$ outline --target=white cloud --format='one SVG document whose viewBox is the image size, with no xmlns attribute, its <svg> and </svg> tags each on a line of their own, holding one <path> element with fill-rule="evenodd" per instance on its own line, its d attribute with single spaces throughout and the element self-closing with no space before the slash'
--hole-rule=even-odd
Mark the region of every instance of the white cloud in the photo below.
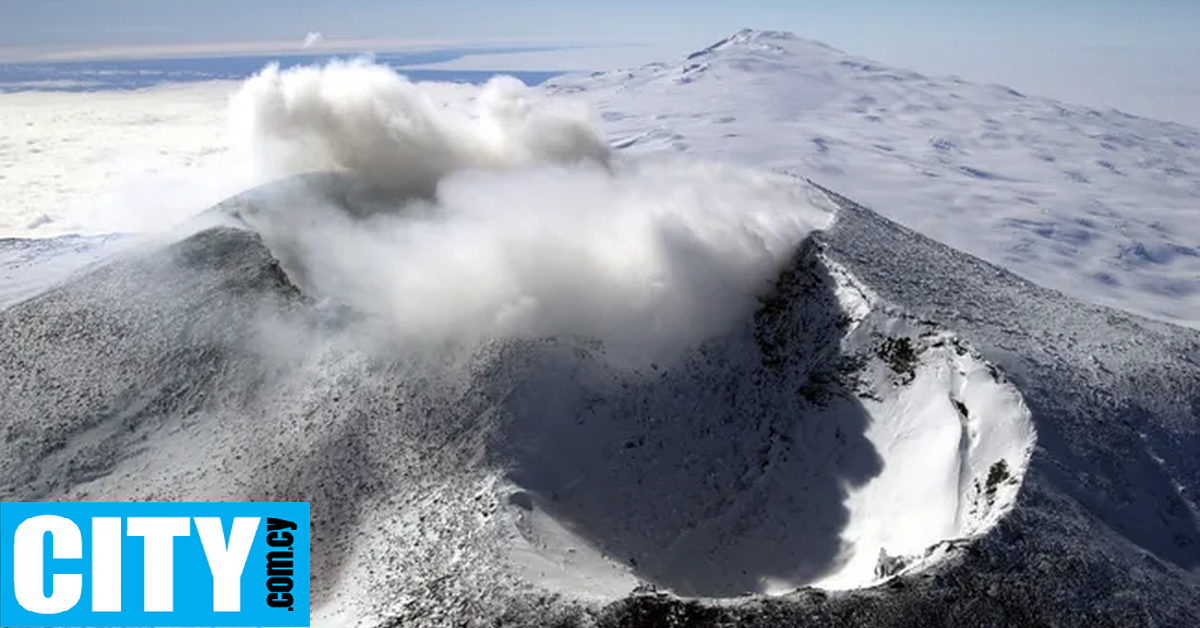
<svg viewBox="0 0 1200 628">
<path fill-rule="evenodd" d="M 324 41 L 324 36 L 319 32 L 309 32 L 305 37 L 303 44 L 303 49 L 309 49 L 318 46 Z"/>
</svg>

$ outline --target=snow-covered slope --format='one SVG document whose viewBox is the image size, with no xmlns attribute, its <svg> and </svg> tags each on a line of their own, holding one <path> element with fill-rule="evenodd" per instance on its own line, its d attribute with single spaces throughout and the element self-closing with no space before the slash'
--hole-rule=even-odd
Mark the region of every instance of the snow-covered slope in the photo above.
<svg viewBox="0 0 1200 628">
<path fill-rule="evenodd" d="M 593 104 L 602 113 L 607 134 L 614 144 L 633 154 L 683 152 L 789 171 L 824 183 L 873 206 L 904 225 L 1070 295 L 1166 320 L 1200 327 L 1200 135 L 1197 129 L 1023 95 L 1005 87 L 925 76 L 856 57 L 788 33 L 745 30 L 679 62 L 556 80 L 549 88 Z"/>
<path fill-rule="evenodd" d="M 0 309 L 24 301 L 86 269 L 134 243 L 134 238 L 117 235 L 104 236 L 72 236 L 49 239 L 28 239 L 8 238 L 0 239 Z"/>
<path fill-rule="evenodd" d="M 143 260 L 139 250 L 47 295 L 14 307 L 5 316 L 6 344 L 14 349 L 6 365 L 20 429 L 33 431 L 6 444 L 6 495 L 17 498 L 248 498 L 241 483 L 283 482 L 237 460 L 246 447 L 295 451 L 311 439 L 284 429 L 284 441 L 266 426 L 300 416 L 320 440 L 340 420 L 321 391 L 355 373 L 345 394 L 353 412 L 381 421 L 358 462 L 411 449 L 423 425 L 456 426 L 468 439 L 446 444 L 437 457 L 456 472 L 432 473 L 433 460 L 411 461 L 406 469 L 382 461 L 378 499 L 413 499 L 410 477 L 431 474 L 444 499 L 418 502 L 380 513 L 392 535 L 421 535 L 427 518 L 509 503 L 505 517 L 472 531 L 505 557 L 479 569 L 492 579 L 510 569 L 527 581 L 570 596 L 619 598 L 644 582 L 686 595 L 729 596 L 786 592 L 807 584 L 854 589 L 925 560 L 925 552 L 945 540 L 969 538 L 987 531 L 1013 501 L 1035 437 L 1020 394 L 956 336 L 890 307 L 850 274 L 822 257 L 810 240 L 771 289 L 765 285 L 759 305 L 738 310 L 741 319 L 682 354 L 634 368 L 614 359 L 615 346 L 591 339 L 527 341 L 501 338 L 438 351 L 466 363 L 399 382 L 396 371 L 419 373 L 429 368 L 420 346 L 401 342 L 399 357 L 371 356 L 376 316 L 323 333 L 320 309 L 287 304 L 291 281 L 282 278 L 264 247 L 238 231 L 207 231 Z M 237 221 L 249 217 L 279 246 L 281 229 L 270 222 L 296 220 L 296 205 L 261 191 L 221 205 Z M 264 266 L 252 276 L 285 282 L 264 294 L 226 295 L 244 270 L 242 257 Z M 195 358 L 142 373 L 128 356 L 198 352 Z M 304 279 L 318 262 L 294 252 L 286 266 L 312 296 L 329 297 Z M 112 431 L 149 403 L 155 418 L 178 426 Z M 456 494 L 462 475 L 486 479 L 485 501 Z M 434 548 L 375 549 L 414 569 L 421 553 Z M 78 330 L 84 337 L 48 353 L 42 339 Z M 65 451 L 48 452 L 37 434 L 70 434 Z M 313 481 L 344 482 L 337 474 L 301 483 L 294 489 L 320 504 Z M 182 338 L 158 326 L 176 310 L 188 330 Z M 345 578 L 364 590 L 388 585 L 353 570 Z M 275 355 L 273 334 L 294 335 L 285 356 Z M 380 417 L 372 408 L 389 398 L 410 400 Z M 241 373 L 218 384 L 193 371 Z M 232 303 L 209 308 L 203 320 L 189 314 L 202 302 Z M 81 477 L 74 472 L 80 456 L 99 467 Z M 258 406 L 253 425 L 234 417 Z M 91 364 L 109 354 L 126 366 Z M 95 402 L 111 404 L 114 414 L 89 409 Z M 157 390 L 185 388 L 157 402 Z M 261 489 L 281 499 L 280 485 Z M 320 611 L 337 614 L 348 609 L 335 605 Z"/>
<path fill-rule="evenodd" d="M 215 227 L 157 252 L 137 250 L 47 293 L 0 312 L 0 382 L 5 382 L 0 486 L 6 499 L 299 499 L 313 503 L 315 625 L 440 626 L 488 616 L 505 625 L 658 625 L 676 616 L 678 625 L 861 625 L 972 625 L 1001 625 L 1032 621 L 1088 626 L 1109 615 L 1128 625 L 1185 625 L 1198 616 L 1196 462 L 1200 334 L 1066 299 L 889 223 L 835 194 L 811 190 L 839 207 L 833 226 L 806 239 L 775 282 L 729 329 L 671 360 L 636 368 L 611 361 L 603 344 L 586 338 L 498 339 L 432 353 L 381 335 L 373 317 L 314 299 L 290 279 L 258 235 L 243 229 Z M 687 603 L 663 591 L 711 597 L 769 593 L 782 597 Z M 237 215 L 270 215 L 244 206 L 272 197 L 252 196 L 220 207 Z M 889 587 L 829 596 L 801 586 L 857 589 L 886 578 Z"/>
</svg>

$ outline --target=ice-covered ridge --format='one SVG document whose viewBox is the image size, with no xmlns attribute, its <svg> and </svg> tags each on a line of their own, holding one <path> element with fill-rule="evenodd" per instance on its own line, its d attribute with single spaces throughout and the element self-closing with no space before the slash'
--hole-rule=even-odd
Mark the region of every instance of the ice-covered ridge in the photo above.
<svg viewBox="0 0 1200 628">
<path fill-rule="evenodd" d="M 1036 439 L 1030 413 L 1016 387 L 955 334 L 888 306 L 850 273 L 831 260 L 821 260 L 844 287 L 839 293 L 848 312 L 868 312 L 842 343 L 872 357 L 859 376 L 859 394 L 872 419 L 865 433 L 884 459 L 881 475 L 849 494 L 847 504 L 852 516 L 841 537 L 850 550 L 841 569 L 811 583 L 826 588 L 852 588 L 905 571 L 914 571 L 945 555 L 935 551 L 945 542 L 970 539 L 985 533 L 1013 506 Z"/>
</svg>

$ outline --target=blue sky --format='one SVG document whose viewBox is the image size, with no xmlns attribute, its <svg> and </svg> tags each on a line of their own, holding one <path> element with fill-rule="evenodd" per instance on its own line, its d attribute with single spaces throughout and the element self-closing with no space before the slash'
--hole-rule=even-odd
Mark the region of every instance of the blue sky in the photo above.
<svg viewBox="0 0 1200 628">
<path fill-rule="evenodd" d="M 1200 22 L 1200 3 L 1195 0 L 1017 0 L 993 1 L 963 0 L 850 0 L 817 2 L 798 0 L 463 0 L 0 0 L 0 46 L 74 46 L 217 42 L 296 38 L 313 29 L 333 38 L 556 39 L 598 41 L 677 41 L 683 43 L 703 42 L 743 26 L 790 29 L 843 47 L 874 40 L 898 45 L 917 39 L 983 39 L 1003 44 L 1064 38 L 1070 42 L 1140 46 L 1189 45 Z"/>
<path fill-rule="evenodd" d="M 651 61 L 684 54 L 745 26 L 786 30 L 889 64 L 935 74 L 957 74 L 975 81 L 1004 83 L 1028 92 L 1174 119 L 1200 116 L 1200 83 L 1192 58 L 1200 57 L 1200 0 L 850 0 L 817 2 L 805 0 L 339 0 L 0 0 L 0 59 L 26 57 L 47 51 L 100 50 L 134 47 L 159 55 L 165 46 L 192 46 L 194 50 L 213 52 L 254 42 L 300 42 L 309 31 L 321 32 L 328 42 L 352 40 L 428 41 L 474 43 L 642 44 Z M 600 48 L 585 69 L 599 69 L 629 62 L 630 54 L 607 58 Z"/>
</svg>

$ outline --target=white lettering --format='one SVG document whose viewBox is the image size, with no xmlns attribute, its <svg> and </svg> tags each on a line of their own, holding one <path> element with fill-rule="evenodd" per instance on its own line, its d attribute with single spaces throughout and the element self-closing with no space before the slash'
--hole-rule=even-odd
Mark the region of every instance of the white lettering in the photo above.
<svg viewBox="0 0 1200 628">
<path fill-rule="evenodd" d="M 190 536 L 190 518 L 184 517 L 145 518 L 129 517 L 127 524 L 127 536 L 144 536 L 144 611 L 149 612 L 173 612 L 173 555 L 174 537 L 183 536 Z"/>
<path fill-rule="evenodd" d="M 70 520 L 63 517 L 51 515 L 42 515 L 27 519 L 18 526 L 14 536 L 14 588 L 17 602 L 28 611 L 40 614 L 56 614 L 64 612 L 75 606 L 81 598 L 83 574 L 54 574 L 52 578 L 52 591 L 50 597 L 46 597 L 43 590 L 44 568 L 43 560 L 44 536 L 47 532 L 51 534 L 51 552 L 54 559 L 82 559 L 82 538 L 79 528 Z"/>
<path fill-rule="evenodd" d="M 121 612 L 122 524 L 121 518 L 98 517 L 92 519 L 92 611 L 97 612 Z"/>
<path fill-rule="evenodd" d="M 254 540 L 254 536 L 260 521 L 259 517 L 238 517 L 234 519 L 228 546 L 226 546 L 221 519 L 214 517 L 196 517 L 195 522 L 213 577 L 213 612 L 240 612 L 241 576 Z"/>
</svg>

